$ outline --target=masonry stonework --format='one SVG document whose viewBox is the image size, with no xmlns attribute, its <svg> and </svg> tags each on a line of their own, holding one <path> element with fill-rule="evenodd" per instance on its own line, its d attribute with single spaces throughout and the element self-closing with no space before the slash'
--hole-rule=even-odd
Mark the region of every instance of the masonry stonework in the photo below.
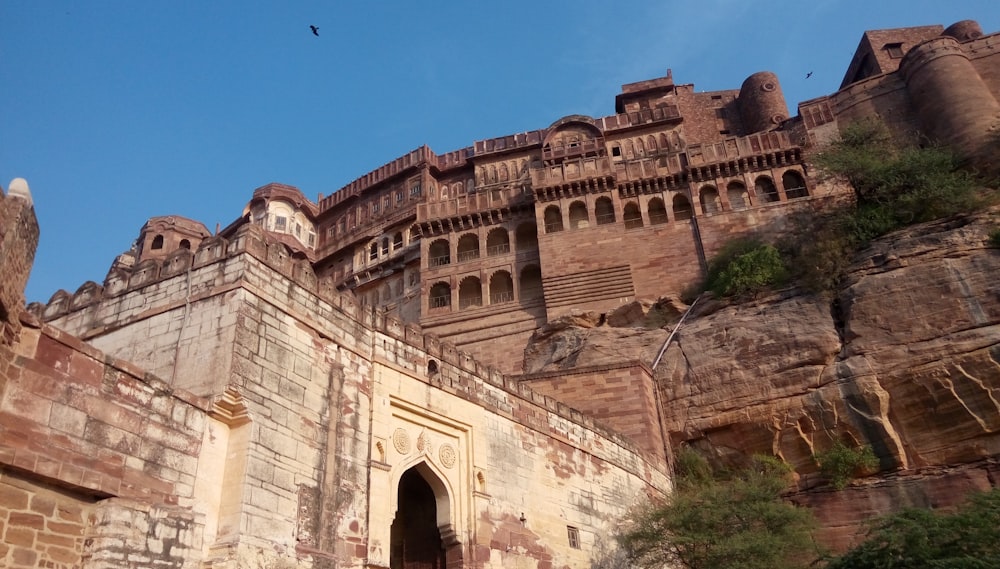
<svg viewBox="0 0 1000 569">
<path fill-rule="evenodd" d="M 423 146 L 312 202 L 295 187 L 272 183 L 258 188 L 236 221 L 212 234 L 202 224 L 176 216 L 151 218 L 132 247 L 114 260 L 105 281 L 57 292 L 47 304 L 25 307 L 23 293 L 39 232 L 26 182 L 16 179 L 0 199 L 0 562 L 11 567 L 319 568 L 510 567 L 558 569 L 591 565 L 602 555 L 619 521 L 635 505 L 670 492 L 671 443 L 663 432 L 666 415 L 648 362 L 635 361 L 555 373 L 520 375 L 527 338 L 546 321 L 577 309 L 611 311 L 622 303 L 676 294 L 703 278 L 709 259 L 732 237 L 785 233 L 793 216 L 830 207 L 852 196 L 850 187 L 817 177 L 808 155 L 854 120 L 879 116 L 897 136 L 941 140 L 974 166 L 990 168 L 1000 89 L 999 35 L 984 35 L 975 22 L 866 32 L 839 91 L 801 104 L 791 118 L 778 79 L 772 72 L 754 73 L 737 89 L 701 93 L 666 76 L 624 85 L 608 117 L 569 115 L 537 130 L 484 140 L 440 155 Z M 950 101 L 945 112 L 937 112 L 934 100 Z"/>
</svg>

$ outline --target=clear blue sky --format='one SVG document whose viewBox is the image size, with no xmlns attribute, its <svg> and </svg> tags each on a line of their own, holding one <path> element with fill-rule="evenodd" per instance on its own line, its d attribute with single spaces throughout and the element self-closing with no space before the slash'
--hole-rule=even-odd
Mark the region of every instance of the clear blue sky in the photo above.
<svg viewBox="0 0 1000 569">
<path fill-rule="evenodd" d="M 29 180 L 41 226 L 41 240 L 27 293 L 28 301 L 46 301 L 60 287 L 72 292 L 88 279 L 101 283 L 114 256 L 128 248 L 150 216 L 177 214 L 201 221 L 212 230 L 239 217 L 254 188 L 273 181 L 295 185 L 313 199 L 424 143 L 439 153 L 470 145 L 475 140 L 540 128 L 567 114 L 609 115 L 621 84 L 661 76 L 671 67 L 677 83 L 694 83 L 698 90 L 734 89 L 754 71 L 776 71 L 793 115 L 799 102 L 835 91 L 864 30 L 978 20 L 986 33 L 1000 31 L 1000 0 L 722 0 L 635 2 L 547 0 L 496 2 L 342 2 L 330 0 L 257 2 L 248 0 L 90 1 L 0 0 L 0 186 L 19 176 Z M 309 24 L 320 27 L 320 37 L 311 35 Z"/>
</svg>

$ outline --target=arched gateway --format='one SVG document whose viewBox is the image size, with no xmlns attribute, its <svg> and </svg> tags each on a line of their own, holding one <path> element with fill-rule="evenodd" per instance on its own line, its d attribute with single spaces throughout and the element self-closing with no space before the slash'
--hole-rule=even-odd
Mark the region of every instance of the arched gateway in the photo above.
<svg viewBox="0 0 1000 569">
<path fill-rule="evenodd" d="M 401 475 L 397 487 L 396 513 L 390 529 L 390 569 L 441 569 L 462 567 L 461 545 L 455 537 L 450 518 L 450 507 L 447 489 L 441 480 L 426 463 L 422 462 L 407 470 Z"/>
</svg>

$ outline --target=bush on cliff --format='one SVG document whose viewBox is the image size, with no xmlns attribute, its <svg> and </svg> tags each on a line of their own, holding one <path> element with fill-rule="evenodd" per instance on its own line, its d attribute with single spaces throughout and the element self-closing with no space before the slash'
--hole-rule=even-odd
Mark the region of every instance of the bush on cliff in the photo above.
<svg viewBox="0 0 1000 569">
<path fill-rule="evenodd" d="M 752 297 L 771 287 L 782 284 L 786 280 L 787 272 L 779 251 L 772 246 L 752 240 L 734 240 L 725 245 L 709 264 L 707 279 L 704 287 L 719 296 L 734 297 Z"/>
<path fill-rule="evenodd" d="M 682 449 L 675 463 L 675 491 L 665 502 L 651 505 L 637 514 L 619 537 L 620 544 L 630 560 L 637 566 L 647 568 L 670 566 L 691 569 L 789 569 L 807 567 L 816 556 L 811 537 L 814 521 L 810 511 L 781 501 L 781 494 L 790 482 L 790 468 L 776 458 L 755 456 L 746 467 L 732 473 L 712 472 L 707 463 L 693 451 Z"/>
<path fill-rule="evenodd" d="M 844 489 L 852 478 L 858 474 L 874 471 L 879 466 L 879 462 L 871 446 L 867 445 L 855 447 L 850 447 L 838 440 L 829 449 L 815 454 L 815 458 L 819 466 L 821 472 L 831 483 L 838 490 Z"/>
<path fill-rule="evenodd" d="M 904 569 L 994 569 L 1000 566 L 1000 488 L 989 492 L 975 495 L 962 507 L 953 513 L 947 513 L 924 509 L 911 509 L 876 520 L 869 528 L 866 541 L 829 563 L 826 569 L 881 569 L 885 568 Z"/>
<path fill-rule="evenodd" d="M 988 202 L 975 175 L 961 168 L 955 156 L 944 148 L 908 146 L 893 140 L 882 123 L 875 121 L 861 121 L 846 127 L 837 140 L 815 156 L 815 162 L 827 176 L 843 178 L 853 186 L 856 200 L 854 205 L 811 220 L 799 229 L 798 237 L 782 245 L 787 265 L 795 268 L 794 278 L 813 291 L 831 290 L 839 283 L 854 254 L 872 240 L 904 226 L 976 210 Z"/>
</svg>

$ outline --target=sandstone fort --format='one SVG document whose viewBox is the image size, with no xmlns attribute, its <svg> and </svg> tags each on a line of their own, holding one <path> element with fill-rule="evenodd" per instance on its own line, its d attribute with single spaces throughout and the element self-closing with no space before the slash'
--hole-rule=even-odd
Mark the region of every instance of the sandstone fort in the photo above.
<svg viewBox="0 0 1000 569">
<path fill-rule="evenodd" d="M 670 491 L 672 448 L 696 439 L 725 452 L 775 452 L 808 478 L 820 432 L 844 432 L 876 449 L 887 477 L 866 487 L 800 498 L 824 512 L 830 543 L 844 547 L 863 516 L 888 510 L 896 501 L 952 503 L 968 491 L 997 485 L 1000 417 L 992 392 L 1000 387 L 1000 302 L 991 278 L 1000 263 L 984 248 L 929 259 L 921 297 L 880 293 L 879 283 L 857 279 L 849 321 L 811 337 L 786 322 L 830 319 L 829 306 L 802 299 L 751 315 L 737 307 L 693 322 L 682 343 L 672 346 L 657 369 L 646 353 L 609 342 L 602 358 L 583 356 L 555 367 L 528 360 L 529 341 L 550 321 L 592 312 L 613 325 L 642 301 L 678 295 L 704 278 L 708 262 L 728 240 L 788 232 L 792 215 L 816 213 L 853 197 L 852 187 L 819 175 L 808 157 L 854 121 L 877 118 L 902 140 L 944 143 L 970 167 L 995 172 L 1000 125 L 1000 36 L 966 22 L 865 32 L 838 91 L 788 108 L 778 76 L 759 71 L 731 90 L 701 92 L 670 74 L 623 85 L 605 117 L 565 116 L 535 130 L 484 140 L 440 154 L 424 145 L 313 201 L 296 187 L 273 182 L 256 188 L 234 222 L 213 232 L 199 222 L 174 215 L 148 219 L 132 248 L 114 259 L 104 281 L 56 293 L 48 303 L 25 306 L 23 294 L 39 233 L 28 184 L 14 179 L 0 203 L 0 565 L 13 568 L 414 568 L 509 567 L 552 569 L 589 567 L 614 547 L 614 531 L 631 506 Z M 927 328 L 919 346 L 956 346 L 953 353 L 911 348 L 905 373 L 890 346 L 910 345 L 892 334 Z M 865 319 L 864 314 L 902 299 L 893 314 Z M 654 354 L 670 330 L 652 330 Z M 948 298 L 947 317 L 928 306 Z M 781 365 L 790 354 L 809 364 Z M 973 222 L 964 232 L 984 242 Z"/>
</svg>

